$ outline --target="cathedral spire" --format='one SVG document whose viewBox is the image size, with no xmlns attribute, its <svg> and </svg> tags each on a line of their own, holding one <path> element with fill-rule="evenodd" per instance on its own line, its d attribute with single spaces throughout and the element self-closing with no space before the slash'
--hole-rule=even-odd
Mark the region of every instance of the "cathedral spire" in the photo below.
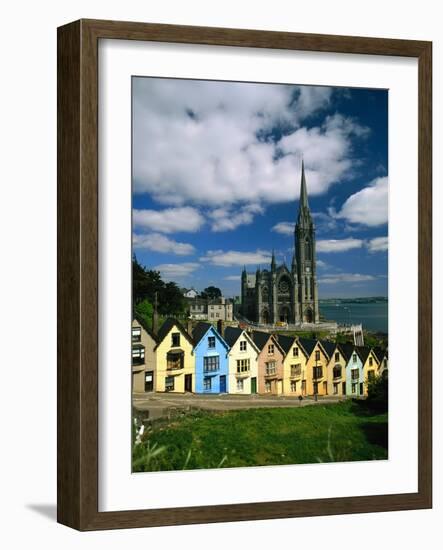
<svg viewBox="0 0 443 550">
<path fill-rule="evenodd" d="M 272 251 L 271 268 L 272 271 L 275 271 L 276 267 L 276 263 L 274 249 Z"/>
<path fill-rule="evenodd" d="M 304 165 L 304 161 L 302 158 L 301 177 L 299 203 L 298 224 L 301 225 L 305 222 L 305 223 L 312 224 L 312 220 L 308 201 L 308 197 L 306 181 Z"/>
</svg>

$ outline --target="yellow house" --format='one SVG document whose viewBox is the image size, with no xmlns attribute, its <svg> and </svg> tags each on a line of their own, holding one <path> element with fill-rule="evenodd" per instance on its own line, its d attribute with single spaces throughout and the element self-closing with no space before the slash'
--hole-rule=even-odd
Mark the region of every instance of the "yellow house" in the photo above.
<svg viewBox="0 0 443 550">
<path fill-rule="evenodd" d="M 136 316 L 132 323 L 132 391 L 135 393 L 149 392 L 154 391 L 156 363 L 156 355 L 155 348 L 157 344 L 156 337 L 142 319 Z"/>
<path fill-rule="evenodd" d="M 368 392 L 368 382 L 376 377 L 378 373 L 380 361 L 374 350 L 366 347 L 362 349 L 362 361 L 364 358 L 363 365 L 363 376 L 364 382 L 363 391 L 363 395 L 367 396 Z"/>
<path fill-rule="evenodd" d="M 387 376 L 388 374 L 388 349 L 384 350 L 380 348 L 374 348 L 374 351 L 379 360 L 379 363 L 377 371 L 377 375 L 383 376 Z"/>
<path fill-rule="evenodd" d="M 354 347 L 352 344 L 345 343 L 347 344 L 336 344 L 332 352 L 327 369 L 328 383 L 328 393 L 335 396 L 346 396 L 346 367 L 351 357 Z"/>
<path fill-rule="evenodd" d="M 297 337 L 278 335 L 278 341 L 285 354 L 283 364 L 283 391 L 284 395 L 297 397 L 301 395 L 306 395 L 306 365 L 308 357 L 307 353 L 300 344 Z"/>
<path fill-rule="evenodd" d="M 305 393 L 302 395 L 328 395 L 328 366 L 330 359 L 330 353 L 325 349 L 332 343 L 327 343 L 312 339 L 299 338 L 299 342 L 305 351 L 308 357 L 306 364 L 306 376 Z"/>
<path fill-rule="evenodd" d="M 176 393 L 195 392 L 195 358 L 193 354 L 193 342 L 191 337 L 180 323 L 176 320 L 172 318 L 167 318 L 159 330 L 157 337 L 158 343 L 156 347 L 156 377 L 155 390 L 158 392 L 172 392 Z"/>
</svg>

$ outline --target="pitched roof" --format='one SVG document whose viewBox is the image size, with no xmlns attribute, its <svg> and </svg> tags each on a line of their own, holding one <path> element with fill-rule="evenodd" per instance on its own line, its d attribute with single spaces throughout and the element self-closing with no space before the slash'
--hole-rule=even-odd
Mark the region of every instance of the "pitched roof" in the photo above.
<svg viewBox="0 0 443 550">
<path fill-rule="evenodd" d="M 309 357 L 312 353 L 317 343 L 317 340 L 313 339 L 303 338 L 299 338 L 298 340 L 300 344 L 303 348 Z"/>
<path fill-rule="evenodd" d="M 172 328 L 176 326 L 189 342 L 193 344 L 192 338 L 185 329 L 179 321 L 169 316 L 164 322 L 160 328 L 158 332 L 158 336 L 157 341 L 160 342 L 164 339 Z"/>
<path fill-rule="evenodd" d="M 351 357 L 354 350 L 354 345 L 350 343 L 341 343 L 337 345 L 339 349 L 347 362 L 349 361 Z"/>
<path fill-rule="evenodd" d="M 278 342 L 285 353 L 286 356 L 289 352 L 296 339 L 293 337 L 278 334 L 280 335 L 277 336 Z"/>
<path fill-rule="evenodd" d="M 138 313 L 134 313 L 134 320 L 136 320 L 141 326 L 153 339 L 153 340 L 157 342 L 157 337 L 152 331 L 142 316 L 141 317 Z"/>
<path fill-rule="evenodd" d="M 210 323 L 204 322 L 199 322 L 195 327 L 192 334 L 195 346 L 196 345 L 197 345 L 203 337 L 212 326 Z"/>
<path fill-rule="evenodd" d="M 319 342 L 323 347 L 327 354 L 330 359 L 336 348 L 336 343 L 326 340 L 320 340 Z"/>
<path fill-rule="evenodd" d="M 388 351 L 383 349 L 379 347 L 372 348 L 375 355 L 379 361 L 380 362 L 386 357 L 388 356 Z"/>
<path fill-rule="evenodd" d="M 355 346 L 355 350 L 361 359 L 364 364 L 369 355 L 370 351 L 371 351 L 369 347 L 363 346 Z"/>
<path fill-rule="evenodd" d="M 243 329 L 236 327 L 226 326 L 224 332 L 224 340 L 227 342 L 230 347 L 233 347 L 236 342 L 243 332 Z"/>
<path fill-rule="evenodd" d="M 262 350 L 268 341 L 272 334 L 268 333 L 259 331 L 252 331 L 252 339 L 260 351 Z"/>
</svg>

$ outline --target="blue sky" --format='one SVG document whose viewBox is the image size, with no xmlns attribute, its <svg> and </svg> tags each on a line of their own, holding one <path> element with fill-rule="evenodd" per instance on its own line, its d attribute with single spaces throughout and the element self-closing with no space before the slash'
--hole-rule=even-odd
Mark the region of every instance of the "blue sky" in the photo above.
<svg viewBox="0 0 443 550">
<path fill-rule="evenodd" d="M 304 159 L 309 201 L 316 225 L 317 249 L 317 273 L 320 297 L 387 296 L 388 198 L 388 91 L 382 90 L 133 77 L 133 247 L 139 261 L 151 269 L 158 269 L 165 280 L 172 280 L 181 286 L 201 290 L 210 284 L 220 287 L 226 296 L 239 295 L 242 265 L 250 271 L 267 266 L 274 248 L 278 263 L 291 262 L 300 183 L 301 157 Z"/>
</svg>

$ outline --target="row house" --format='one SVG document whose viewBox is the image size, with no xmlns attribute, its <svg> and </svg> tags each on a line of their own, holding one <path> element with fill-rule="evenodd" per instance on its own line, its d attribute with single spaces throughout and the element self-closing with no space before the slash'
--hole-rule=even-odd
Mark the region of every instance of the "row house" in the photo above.
<svg viewBox="0 0 443 550">
<path fill-rule="evenodd" d="M 228 389 L 228 358 L 229 346 L 211 323 L 200 322 L 196 326 L 193 332 L 194 347 L 193 352 L 195 359 L 195 392 L 212 394 L 227 393 Z"/>
<path fill-rule="evenodd" d="M 172 318 L 167 318 L 159 330 L 157 335 L 156 358 L 156 376 L 155 391 L 160 392 L 171 392 L 176 393 L 195 392 L 195 358 L 193 354 L 193 341 L 191 337 L 182 325 L 176 320 Z"/>
<path fill-rule="evenodd" d="M 339 344 L 328 341 L 273 334 L 259 331 L 249 332 L 238 327 L 225 326 L 219 319 L 218 330 L 209 322 L 198 322 L 191 334 L 175 319 L 168 317 L 156 335 L 151 332 L 141 318 L 136 317 L 132 324 L 132 388 L 135 393 L 155 391 L 182 393 L 186 392 L 216 394 L 220 393 L 278 395 L 298 397 L 331 395 L 343 397 L 367 397 L 368 382 L 376 376 L 386 376 L 388 368 L 388 352 L 379 348 L 360 347 L 349 344 Z"/>
<path fill-rule="evenodd" d="M 224 339 L 229 346 L 228 361 L 229 366 L 228 389 L 229 393 L 238 394 L 256 394 L 258 389 L 257 387 L 258 371 L 258 356 L 260 351 L 247 331 L 243 330 L 238 327 L 228 327 L 223 330 Z"/>
<path fill-rule="evenodd" d="M 132 345 L 132 391 L 135 393 L 149 392 L 154 391 L 154 379 L 156 367 L 156 354 L 155 350 L 157 343 L 156 337 L 142 319 L 137 316 L 132 323 L 131 335 Z"/>
<path fill-rule="evenodd" d="M 284 352 L 283 369 L 283 391 L 284 395 L 295 396 L 301 396 L 306 395 L 307 379 L 307 374 L 306 365 L 309 355 L 301 345 L 297 337 L 291 337 L 282 335 L 278 335 L 278 341 Z"/>
<path fill-rule="evenodd" d="M 283 388 L 284 370 L 283 366 L 284 358 L 284 351 L 281 347 L 276 336 L 269 333 L 257 331 L 252 331 L 252 338 L 259 351 L 257 361 L 258 383 L 258 394 L 283 395 Z"/>
</svg>

